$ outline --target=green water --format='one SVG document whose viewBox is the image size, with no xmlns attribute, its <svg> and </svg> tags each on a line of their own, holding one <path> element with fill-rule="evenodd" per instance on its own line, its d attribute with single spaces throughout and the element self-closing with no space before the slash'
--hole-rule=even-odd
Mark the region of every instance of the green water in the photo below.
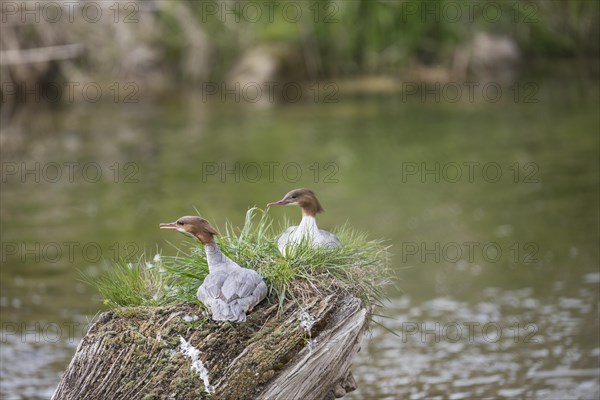
<svg viewBox="0 0 600 400">
<path fill-rule="evenodd" d="M 2 398 L 48 398 L 73 354 L 89 319 L 104 308 L 97 292 L 79 281 L 79 271 L 97 272 L 118 257 L 135 259 L 145 252 L 175 253 L 168 243 L 173 237 L 158 230 L 158 224 L 198 210 L 220 227 L 227 220 L 240 224 L 248 207 L 277 200 L 290 189 L 303 186 L 315 189 L 326 211 L 318 221 L 326 229 L 346 221 L 376 237 L 389 238 L 397 282 L 389 289 L 390 303 L 384 323 L 399 333 L 396 337 L 377 327 L 365 341 L 353 367 L 359 389 L 351 398 L 493 397 L 592 398 L 599 394 L 598 291 L 599 119 L 596 81 L 587 84 L 584 92 L 560 82 L 540 82 L 533 104 L 506 97 L 497 102 L 447 102 L 390 95 L 343 97 L 330 104 L 308 102 L 260 109 L 232 103 L 205 102 L 196 94 L 178 94 L 127 106 L 111 104 L 79 105 L 51 110 L 37 110 L 15 126 L 4 129 L 2 138 L 1 243 Z M 289 208 L 271 211 L 276 219 L 299 220 L 299 211 Z M 473 337 L 455 332 L 466 323 L 474 327 Z M 485 323 L 501 334 L 480 332 Z"/>
</svg>

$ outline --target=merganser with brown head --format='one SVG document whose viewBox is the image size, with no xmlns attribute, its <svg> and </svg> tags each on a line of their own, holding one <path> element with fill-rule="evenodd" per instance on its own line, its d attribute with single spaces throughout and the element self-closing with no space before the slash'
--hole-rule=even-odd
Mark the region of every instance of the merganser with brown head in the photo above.
<svg viewBox="0 0 600 400">
<path fill-rule="evenodd" d="M 291 190 L 281 200 L 268 204 L 268 206 L 295 205 L 300 206 L 302 213 L 302 219 L 299 225 L 287 228 L 278 240 L 278 247 L 281 253 L 286 255 L 288 249 L 298 244 L 304 240 L 308 240 L 310 244 L 314 247 L 334 248 L 340 246 L 340 242 L 336 235 L 324 230 L 318 228 L 316 221 L 316 214 L 325 212 L 313 191 L 305 188 Z"/>
<path fill-rule="evenodd" d="M 256 271 L 243 268 L 223 254 L 214 239 L 218 232 L 205 219 L 195 216 L 185 216 L 172 223 L 160 223 L 160 229 L 171 229 L 190 234 L 197 238 L 204 246 L 209 270 L 209 274 L 205 278 L 197 292 L 197 298 L 205 304 L 211 311 L 213 320 L 220 321 L 229 321 L 244 322 L 249 311 L 266 297 L 267 287 L 263 279 Z"/>
</svg>

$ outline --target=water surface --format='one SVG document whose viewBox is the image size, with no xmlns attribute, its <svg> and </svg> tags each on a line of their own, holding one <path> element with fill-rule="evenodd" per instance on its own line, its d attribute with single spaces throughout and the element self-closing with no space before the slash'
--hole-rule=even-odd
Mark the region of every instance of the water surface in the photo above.
<svg viewBox="0 0 600 400">
<path fill-rule="evenodd" d="M 353 366 L 359 389 L 350 399 L 514 397 L 543 398 L 596 398 L 600 392 L 598 326 L 598 140 L 597 83 L 590 82 L 587 97 L 557 82 L 541 83 L 536 102 L 526 103 L 505 98 L 496 103 L 440 102 L 390 95 L 341 98 L 337 103 L 305 103 L 262 109 L 233 104 L 205 103 L 199 95 L 180 94 L 127 106 L 111 104 L 73 106 L 56 110 L 39 110 L 18 129 L 8 128 L 3 131 L 1 211 L 2 259 L 0 304 L 2 324 L 1 398 L 11 399 L 49 398 L 89 322 L 103 307 L 98 293 L 78 280 L 80 271 L 95 273 L 117 258 L 135 259 L 145 252 L 173 254 L 172 237 L 158 230 L 157 224 L 197 210 L 222 227 L 226 219 L 240 224 L 248 207 L 274 201 L 290 189 L 306 185 L 317 191 L 327 212 L 318 219 L 324 229 L 348 221 L 357 228 L 389 240 L 396 279 L 382 323 L 396 332 L 397 337 L 375 324 Z M 272 210 L 275 219 L 300 219 L 295 209 Z M 21 174 L 26 167 L 40 172 Z"/>
</svg>

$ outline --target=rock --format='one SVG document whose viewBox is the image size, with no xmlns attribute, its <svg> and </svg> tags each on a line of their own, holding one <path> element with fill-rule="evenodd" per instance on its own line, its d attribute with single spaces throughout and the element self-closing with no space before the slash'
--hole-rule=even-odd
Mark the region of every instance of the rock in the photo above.
<svg viewBox="0 0 600 400">
<path fill-rule="evenodd" d="M 262 106 L 270 106 L 280 102 L 294 102 L 301 99 L 301 86 L 306 80 L 307 74 L 301 50 L 292 46 L 283 44 L 269 44 L 247 50 L 229 72 L 227 80 L 227 88 L 238 90 L 240 100 Z"/>
<path fill-rule="evenodd" d="M 502 36 L 495 36 L 482 32 L 478 32 L 474 37 L 472 41 L 466 45 L 456 50 L 453 62 L 453 76 L 464 81 L 477 81 L 483 83 L 493 82 L 502 85 L 508 85 L 512 84 L 516 81 L 518 74 L 518 68 L 521 61 L 521 54 L 518 46 L 514 40 L 508 37 Z"/>
</svg>

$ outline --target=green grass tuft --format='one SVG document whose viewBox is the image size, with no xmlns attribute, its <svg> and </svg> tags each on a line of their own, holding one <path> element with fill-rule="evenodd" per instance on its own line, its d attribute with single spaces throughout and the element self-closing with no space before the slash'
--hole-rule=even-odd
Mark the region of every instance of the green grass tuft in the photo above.
<svg viewBox="0 0 600 400">
<path fill-rule="evenodd" d="M 382 240 L 369 240 L 365 233 L 357 232 L 346 223 L 334 230 L 343 246 L 330 250 L 311 247 L 304 243 L 298 245 L 292 255 L 282 256 L 277 247 L 277 238 L 284 228 L 274 230 L 272 220 L 266 212 L 257 208 L 250 208 L 247 213 L 244 225 L 240 229 L 227 222 L 224 232 L 217 239 L 222 251 L 242 267 L 257 270 L 268 284 L 270 297 L 281 305 L 286 301 L 313 296 L 317 294 L 325 295 L 340 291 L 350 293 L 360 298 L 366 306 L 381 305 L 385 298 L 384 288 L 390 281 L 391 274 L 388 263 L 388 248 Z M 152 306 L 174 304 L 184 302 L 197 302 L 196 291 L 208 272 L 204 249 L 195 239 L 190 237 L 184 249 L 177 247 L 177 256 L 156 258 L 151 262 L 141 259 L 135 264 L 117 263 L 98 278 L 84 277 L 85 281 L 96 287 L 110 307 L 147 305 Z"/>
<path fill-rule="evenodd" d="M 112 308 L 120 306 L 156 306 L 170 303 L 169 295 L 170 291 L 167 290 L 167 281 L 159 266 L 148 262 L 142 257 L 136 263 L 118 262 L 98 277 L 91 277 L 84 274 L 82 280 L 90 284 L 96 288 L 104 298 L 104 303 Z"/>
</svg>

